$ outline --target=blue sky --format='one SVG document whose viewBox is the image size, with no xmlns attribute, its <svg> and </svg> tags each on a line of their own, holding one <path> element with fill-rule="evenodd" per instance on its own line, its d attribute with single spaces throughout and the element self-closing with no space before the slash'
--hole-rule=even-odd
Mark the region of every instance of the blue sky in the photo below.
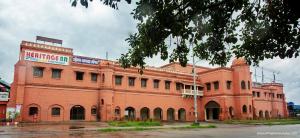
<svg viewBox="0 0 300 138">
<path fill-rule="evenodd" d="M 102 58 L 105 58 L 106 50 L 109 54 L 109 59 L 115 60 L 128 49 L 128 45 L 125 41 L 129 34 L 136 32 L 136 22 L 129 13 L 134 9 L 134 4 L 129 5 L 124 3 L 119 4 L 119 10 L 114 10 L 101 4 L 98 1 L 92 2 L 88 9 L 80 6 L 73 8 L 68 0 L 0 0 L 0 77 L 12 83 L 14 66 L 18 59 L 20 44 L 21 40 L 35 41 L 35 37 L 38 35 L 55 38 L 62 39 L 64 47 L 74 48 L 75 54 L 79 55 Z M 282 59 L 276 59 L 263 61 L 260 65 L 266 68 L 280 73 L 275 77 L 285 85 L 284 90 L 288 101 L 293 101 L 300 104 L 300 58 L 294 59 Z M 161 61 L 158 56 L 151 59 L 146 59 L 149 66 L 159 66 L 169 62 L 167 61 Z M 271 81 L 272 76 L 271 72 L 265 71 L 266 76 L 265 81 Z M 198 62 L 198 65 L 209 66 L 207 62 Z M 258 69 L 256 74 L 260 75 L 260 70 Z M 257 80 L 262 80 L 259 76 Z M 251 69 L 254 73 L 254 68 Z"/>
</svg>

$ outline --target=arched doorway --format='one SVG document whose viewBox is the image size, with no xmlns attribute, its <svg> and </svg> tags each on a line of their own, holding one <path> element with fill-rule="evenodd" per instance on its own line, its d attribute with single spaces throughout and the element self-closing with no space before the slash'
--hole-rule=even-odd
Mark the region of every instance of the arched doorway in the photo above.
<svg viewBox="0 0 300 138">
<path fill-rule="evenodd" d="M 159 108 L 155 108 L 154 111 L 154 119 L 157 120 L 162 120 L 162 118 L 163 120 L 162 109 L 158 107 Z"/>
<path fill-rule="evenodd" d="M 141 120 L 148 120 L 150 117 L 150 112 L 149 108 L 145 107 L 144 107 L 140 110 L 140 114 Z"/>
<path fill-rule="evenodd" d="M 134 120 L 135 118 L 135 109 L 132 107 L 127 107 L 125 110 L 125 118 L 130 120 Z"/>
<path fill-rule="evenodd" d="M 70 111 L 70 120 L 85 120 L 85 110 L 83 106 L 79 105 L 76 105 L 72 107 Z"/>
<path fill-rule="evenodd" d="M 233 118 L 234 116 L 234 110 L 232 106 L 230 107 L 229 108 L 229 112 L 230 118 Z"/>
<path fill-rule="evenodd" d="M 167 120 L 170 121 L 174 121 L 175 119 L 175 110 L 172 108 L 168 108 L 167 111 Z"/>
<path fill-rule="evenodd" d="M 180 108 L 178 111 L 178 120 L 181 121 L 186 121 L 186 110 L 184 108 Z"/>
<path fill-rule="evenodd" d="M 212 101 L 208 102 L 205 106 L 206 112 L 206 120 L 218 120 L 219 118 L 220 109 L 220 105 L 214 101 Z"/>
<path fill-rule="evenodd" d="M 262 118 L 260 119 L 264 118 L 263 111 L 261 109 L 259 112 L 259 118 Z"/>
<path fill-rule="evenodd" d="M 265 118 L 268 119 L 270 118 L 269 113 L 268 111 L 265 111 Z"/>
</svg>

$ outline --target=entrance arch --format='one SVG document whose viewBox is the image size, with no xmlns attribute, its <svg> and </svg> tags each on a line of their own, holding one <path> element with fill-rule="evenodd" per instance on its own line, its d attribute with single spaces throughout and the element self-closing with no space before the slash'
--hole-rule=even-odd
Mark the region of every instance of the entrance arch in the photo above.
<svg viewBox="0 0 300 138">
<path fill-rule="evenodd" d="M 229 107 L 229 112 L 230 118 L 233 118 L 234 116 L 234 110 L 232 106 Z"/>
<path fill-rule="evenodd" d="M 154 109 L 154 119 L 157 120 L 162 120 L 163 118 L 162 109 L 158 107 Z"/>
<path fill-rule="evenodd" d="M 266 109 L 265 114 L 265 118 L 268 119 L 270 118 L 269 113 Z"/>
<path fill-rule="evenodd" d="M 213 101 L 208 102 L 205 106 L 206 112 L 206 120 L 219 120 L 220 106 L 217 102 Z"/>
<path fill-rule="evenodd" d="M 259 112 L 259 118 L 262 118 L 260 119 L 264 118 L 263 111 L 261 109 Z"/>
<path fill-rule="evenodd" d="M 184 108 L 180 108 L 178 111 L 178 120 L 181 121 L 186 121 L 186 110 Z"/>
<path fill-rule="evenodd" d="M 132 107 L 127 107 L 125 110 L 125 118 L 130 120 L 134 120 L 135 118 L 135 109 Z"/>
<path fill-rule="evenodd" d="M 150 109 L 146 107 L 144 107 L 140 110 L 140 114 L 141 120 L 148 120 L 150 117 Z"/>
<path fill-rule="evenodd" d="M 79 105 L 76 105 L 72 107 L 70 111 L 70 120 L 85 120 L 85 110 L 83 106 Z"/>
<path fill-rule="evenodd" d="M 168 108 L 167 111 L 167 120 L 170 121 L 174 121 L 175 119 L 175 110 L 172 108 Z"/>
</svg>

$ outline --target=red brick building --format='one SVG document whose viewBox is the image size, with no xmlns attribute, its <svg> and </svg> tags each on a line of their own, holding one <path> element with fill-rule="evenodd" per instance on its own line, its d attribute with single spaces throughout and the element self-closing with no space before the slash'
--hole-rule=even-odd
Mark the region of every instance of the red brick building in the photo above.
<svg viewBox="0 0 300 138">
<path fill-rule="evenodd" d="M 15 65 L 14 80 L 12 84 L 11 99 L 9 106 L 15 108 L 20 114 L 19 119 L 22 121 L 65 121 L 74 120 L 97 121 L 95 120 L 104 121 L 127 118 L 136 119 L 154 119 L 168 121 L 194 121 L 193 91 L 196 91 L 198 97 L 197 102 L 198 106 L 199 120 L 224 120 L 233 118 L 238 119 L 269 118 L 286 117 L 287 113 L 284 93 L 282 84 L 274 83 L 269 83 L 253 86 L 252 82 L 250 69 L 243 59 L 235 59 L 230 67 L 215 68 L 211 68 L 196 66 L 197 79 L 196 80 L 197 88 L 193 88 L 192 66 L 182 67 L 177 63 L 172 63 L 159 67 L 146 67 L 143 74 L 138 73 L 138 68 L 122 68 L 117 62 L 87 57 L 73 55 L 73 49 L 23 41 L 21 42 L 19 60 Z"/>
<path fill-rule="evenodd" d="M 6 112 L 7 104 L 9 100 L 10 84 L 6 82 L 0 78 L 0 120 L 5 120 L 6 118 Z"/>
</svg>

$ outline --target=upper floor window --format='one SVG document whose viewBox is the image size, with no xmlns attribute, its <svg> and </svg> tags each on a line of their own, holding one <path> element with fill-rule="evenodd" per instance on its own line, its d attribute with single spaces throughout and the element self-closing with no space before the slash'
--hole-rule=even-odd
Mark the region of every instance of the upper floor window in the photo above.
<svg viewBox="0 0 300 138">
<path fill-rule="evenodd" d="M 176 90 L 181 90 L 183 86 L 182 85 L 184 84 L 180 83 L 176 83 Z"/>
<path fill-rule="evenodd" d="M 153 80 L 153 84 L 154 88 L 159 88 L 159 84 L 160 80 Z"/>
<path fill-rule="evenodd" d="M 52 78 L 58 79 L 62 77 L 61 76 L 62 69 L 52 69 Z"/>
<path fill-rule="evenodd" d="M 170 89 L 170 85 L 171 81 L 165 81 L 165 89 Z"/>
<path fill-rule="evenodd" d="M 33 115 L 38 114 L 38 108 L 36 107 L 30 107 L 29 110 L 29 115 Z"/>
<path fill-rule="evenodd" d="M 98 74 L 96 73 L 91 73 L 91 81 L 96 82 L 97 82 L 98 76 Z"/>
<path fill-rule="evenodd" d="M 96 115 L 97 114 L 97 110 L 96 106 L 93 106 L 91 109 L 91 113 L 92 115 Z"/>
<path fill-rule="evenodd" d="M 220 82 L 216 81 L 212 83 L 214 84 L 214 89 L 217 90 L 219 89 L 219 83 Z"/>
<path fill-rule="evenodd" d="M 102 77 L 102 83 L 106 82 L 105 81 L 105 76 L 103 72 Z"/>
<path fill-rule="evenodd" d="M 141 87 L 145 87 L 143 88 L 147 87 L 147 79 L 146 78 L 142 78 L 141 81 Z"/>
<path fill-rule="evenodd" d="M 128 80 L 128 85 L 130 86 L 134 86 L 135 84 L 135 77 L 129 77 Z"/>
<path fill-rule="evenodd" d="M 249 80 L 248 83 L 248 90 L 249 88 L 249 91 L 251 86 L 249 85 L 251 85 Z"/>
<path fill-rule="evenodd" d="M 226 81 L 226 85 L 227 89 L 231 89 L 231 82 L 233 81 Z"/>
<path fill-rule="evenodd" d="M 244 80 L 242 81 L 241 82 L 241 87 L 242 89 L 246 89 L 246 85 Z"/>
<path fill-rule="evenodd" d="M 254 98 L 256 96 L 256 92 L 254 91 L 252 93 Z"/>
<path fill-rule="evenodd" d="M 76 80 L 83 80 L 84 74 L 84 72 L 76 71 Z"/>
<path fill-rule="evenodd" d="M 43 72 L 44 68 L 42 67 L 33 67 L 33 76 L 36 77 L 43 77 Z"/>
<path fill-rule="evenodd" d="M 122 83 L 122 77 L 124 76 L 115 76 L 115 85 L 121 85 Z"/>
<path fill-rule="evenodd" d="M 211 89 L 211 83 L 206 83 L 206 87 L 207 91 L 210 91 Z"/>
<path fill-rule="evenodd" d="M 260 92 L 257 92 L 257 97 L 260 97 Z"/>
</svg>

